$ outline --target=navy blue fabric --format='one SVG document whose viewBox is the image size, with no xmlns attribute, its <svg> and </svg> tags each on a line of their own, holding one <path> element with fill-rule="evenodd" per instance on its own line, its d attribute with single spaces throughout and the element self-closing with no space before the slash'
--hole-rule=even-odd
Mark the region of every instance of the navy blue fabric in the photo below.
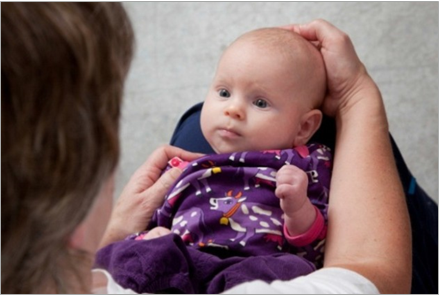
<svg viewBox="0 0 439 295">
<path fill-rule="evenodd" d="M 392 136 L 390 135 L 394 155 L 400 178 L 404 188 L 411 221 L 413 241 L 413 263 L 412 294 L 438 294 L 438 206 L 425 192 L 418 184 L 406 164 Z M 171 139 L 170 144 L 193 152 L 197 152 L 209 154 L 214 152 L 202 134 L 200 124 L 200 115 L 202 107 L 202 103 L 198 103 L 188 110 L 182 117 L 177 125 L 173 135 Z M 334 120 L 325 116 L 320 128 L 309 142 L 318 142 L 324 144 L 329 147 L 334 151 L 335 141 L 335 133 L 336 129 Z"/>
<path fill-rule="evenodd" d="M 391 137 L 392 146 L 399 174 L 406 194 L 406 198 L 410 216 L 412 229 L 413 264 L 412 289 L 412 294 L 438 294 L 438 206 L 425 192 L 416 182 L 416 180 L 408 168 L 393 138 Z"/>
<path fill-rule="evenodd" d="M 207 154 L 213 154 L 215 153 L 209 144 L 204 137 L 201 130 L 200 121 L 200 116 L 202 105 L 202 103 L 198 103 L 192 107 L 187 111 L 185 113 L 177 124 L 170 142 L 171 145 L 176 146 L 189 151 L 202 153 Z"/>
</svg>

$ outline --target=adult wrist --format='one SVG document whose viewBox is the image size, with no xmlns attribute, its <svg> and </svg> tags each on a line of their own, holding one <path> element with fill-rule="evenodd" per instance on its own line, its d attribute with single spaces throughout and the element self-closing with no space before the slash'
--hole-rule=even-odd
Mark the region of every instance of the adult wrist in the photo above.
<svg viewBox="0 0 439 295">
<path fill-rule="evenodd" d="M 354 87 L 348 92 L 342 95 L 340 106 L 336 111 L 335 116 L 337 118 L 343 118 L 351 116 L 351 114 L 358 115 L 358 113 L 371 112 L 379 112 L 381 115 L 384 110 L 384 106 L 380 90 L 379 89 L 376 84 L 369 75 L 366 73 L 356 80 L 356 84 L 359 86 Z"/>
</svg>

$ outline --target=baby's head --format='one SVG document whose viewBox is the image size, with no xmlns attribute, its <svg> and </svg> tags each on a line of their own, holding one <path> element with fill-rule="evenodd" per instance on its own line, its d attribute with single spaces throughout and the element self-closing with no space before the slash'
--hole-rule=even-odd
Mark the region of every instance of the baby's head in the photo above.
<svg viewBox="0 0 439 295">
<path fill-rule="evenodd" d="M 326 89 L 326 74 L 321 54 L 312 44 L 296 34 L 280 28 L 265 28 L 246 33 L 233 42 L 225 51 L 220 59 L 214 79 L 204 104 L 201 116 L 201 126 L 204 135 L 216 153 L 223 153 L 252 150 L 286 149 L 305 144 L 319 127 L 322 115 L 318 109 L 323 101 Z"/>
</svg>

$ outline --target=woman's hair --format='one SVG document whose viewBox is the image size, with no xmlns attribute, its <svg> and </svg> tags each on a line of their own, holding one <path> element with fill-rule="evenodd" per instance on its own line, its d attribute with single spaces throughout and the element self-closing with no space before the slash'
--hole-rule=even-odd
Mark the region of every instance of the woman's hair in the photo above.
<svg viewBox="0 0 439 295">
<path fill-rule="evenodd" d="M 75 253 L 67 247 L 68 239 L 79 224 L 84 220 L 102 185 L 116 168 L 119 154 L 119 121 L 124 82 L 132 59 L 134 36 L 130 21 L 121 4 L 114 3 L 1 3 L 1 129 L 2 151 L 1 155 L 2 257 L 2 293 L 27 293 L 42 292 L 48 286 L 54 287 L 56 292 L 69 292 L 71 287 L 66 279 L 80 259 L 84 259 L 84 253 Z"/>
</svg>

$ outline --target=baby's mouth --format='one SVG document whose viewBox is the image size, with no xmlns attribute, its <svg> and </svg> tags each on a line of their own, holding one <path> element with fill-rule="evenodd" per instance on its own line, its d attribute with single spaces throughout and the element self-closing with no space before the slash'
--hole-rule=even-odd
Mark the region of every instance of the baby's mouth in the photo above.
<svg viewBox="0 0 439 295">
<path fill-rule="evenodd" d="M 231 128 L 222 128 L 218 130 L 221 137 L 229 139 L 234 139 L 240 137 L 242 135 L 235 130 Z"/>
</svg>

